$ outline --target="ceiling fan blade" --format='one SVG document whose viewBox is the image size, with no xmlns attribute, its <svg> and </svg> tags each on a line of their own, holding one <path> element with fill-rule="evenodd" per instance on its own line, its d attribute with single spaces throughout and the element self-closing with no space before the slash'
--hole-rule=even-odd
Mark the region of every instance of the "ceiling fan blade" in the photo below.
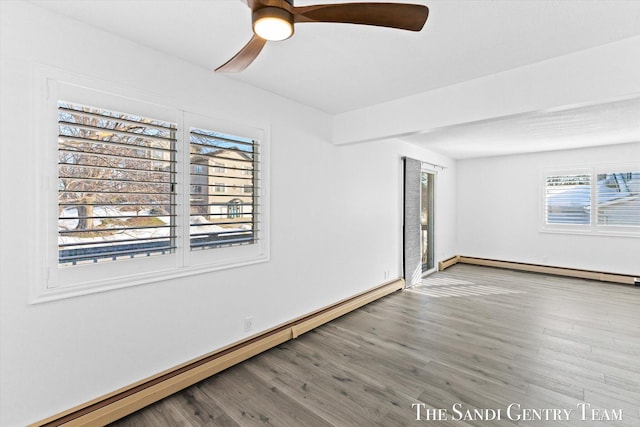
<svg viewBox="0 0 640 427">
<path fill-rule="evenodd" d="M 429 11 L 427 7 L 423 5 L 395 3 L 344 3 L 342 4 L 331 4 L 294 7 L 294 18 L 296 23 L 315 22 L 347 23 L 378 26 L 415 31 L 420 31 L 425 24 Z"/>
<path fill-rule="evenodd" d="M 255 35 L 251 39 L 237 54 L 224 64 L 216 69 L 215 72 L 228 73 L 234 73 L 242 71 L 248 67 L 252 63 L 262 50 L 267 41 Z"/>
</svg>

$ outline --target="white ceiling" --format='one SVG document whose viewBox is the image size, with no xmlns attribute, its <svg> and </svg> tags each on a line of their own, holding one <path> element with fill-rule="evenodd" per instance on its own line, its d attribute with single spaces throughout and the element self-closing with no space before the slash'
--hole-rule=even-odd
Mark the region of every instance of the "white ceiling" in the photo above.
<svg viewBox="0 0 640 427">
<path fill-rule="evenodd" d="M 640 0 L 403 0 L 427 5 L 431 11 L 425 27 L 420 33 L 365 26 L 337 24 L 297 24 L 294 38 L 281 42 L 270 42 L 252 65 L 242 73 L 234 75 L 212 74 L 212 78 L 236 79 L 332 114 L 341 113 L 526 65 L 634 36 L 640 35 Z M 211 70 L 233 56 L 251 37 L 250 11 L 241 0 L 30 0 L 36 4 Z M 486 136 L 501 127 L 512 138 L 519 118 L 511 121 L 470 125 L 456 131 L 467 139 L 480 130 Z M 414 143 L 428 143 L 453 157 L 465 156 L 455 147 L 447 149 L 441 140 L 454 129 L 447 128 L 409 138 Z M 553 115 L 549 123 L 561 124 L 570 119 L 567 112 Z M 592 106 L 576 112 L 576 117 L 598 113 L 598 107 Z M 296 0 L 295 5 L 317 4 L 325 1 Z M 528 118 L 539 122 L 539 116 Z M 501 146 L 493 140 L 494 147 Z"/>
</svg>

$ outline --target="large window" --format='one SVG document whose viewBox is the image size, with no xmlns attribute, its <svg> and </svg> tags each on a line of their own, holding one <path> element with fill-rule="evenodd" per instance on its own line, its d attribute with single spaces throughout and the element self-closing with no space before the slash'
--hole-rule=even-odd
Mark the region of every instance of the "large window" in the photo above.
<svg viewBox="0 0 640 427">
<path fill-rule="evenodd" d="M 49 79 L 46 100 L 36 122 L 46 123 L 38 133 L 43 155 L 36 169 L 42 177 L 41 182 L 57 182 L 36 190 L 36 199 L 41 200 L 42 222 L 34 231 L 36 244 L 34 258 L 44 265 L 34 268 L 32 301 L 37 302 L 168 279 L 268 260 L 268 198 L 264 190 L 266 165 L 265 134 L 262 129 L 188 112 L 172 107 L 69 84 Z"/>
<path fill-rule="evenodd" d="M 548 231 L 582 232 L 608 234 L 640 234 L 640 165 L 622 165 L 584 169 L 575 171 L 544 173 L 544 213 L 543 228 Z"/>
<path fill-rule="evenodd" d="M 58 165 L 59 180 L 58 203 L 58 234 L 59 264 L 71 265 L 169 253 L 175 250 L 175 144 L 176 124 L 62 101 L 58 101 Z"/>
</svg>

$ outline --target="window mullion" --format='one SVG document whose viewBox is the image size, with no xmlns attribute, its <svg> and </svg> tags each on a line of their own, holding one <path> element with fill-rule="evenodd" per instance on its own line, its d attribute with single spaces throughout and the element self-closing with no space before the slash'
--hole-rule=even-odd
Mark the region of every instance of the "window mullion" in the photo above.
<svg viewBox="0 0 640 427">
<path fill-rule="evenodd" d="M 597 174 L 594 169 L 591 169 L 591 195 L 590 218 L 590 231 L 595 231 L 597 227 L 598 215 L 598 208 L 597 210 L 598 202 L 598 198 L 597 189 L 598 185 L 597 178 Z"/>
</svg>

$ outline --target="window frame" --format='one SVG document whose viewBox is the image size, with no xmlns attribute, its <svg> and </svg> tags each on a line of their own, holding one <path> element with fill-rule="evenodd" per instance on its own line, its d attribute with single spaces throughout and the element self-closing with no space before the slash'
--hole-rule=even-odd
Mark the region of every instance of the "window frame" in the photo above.
<svg viewBox="0 0 640 427">
<path fill-rule="evenodd" d="M 29 302 L 33 304 L 161 281 L 269 261 L 269 130 L 269 126 L 265 124 L 258 126 L 239 123 L 233 119 L 214 115 L 210 112 L 196 113 L 166 98 L 86 77 L 44 67 L 34 67 L 34 118 L 32 156 L 36 153 L 36 174 L 33 210 L 42 213 L 29 234 L 33 252 L 31 270 Z M 59 99 L 110 110 L 170 121 L 177 124 L 176 161 L 177 182 L 175 198 L 179 208 L 176 224 L 177 246 L 175 253 L 148 257 L 138 257 L 67 267 L 58 265 L 58 142 L 57 106 Z M 189 230 L 190 188 L 189 127 L 199 126 L 214 130 L 257 139 L 260 143 L 259 172 L 262 185 L 260 192 L 259 240 L 253 245 L 217 247 L 193 253 L 190 249 Z"/>
<path fill-rule="evenodd" d="M 590 191 L 589 206 L 598 205 L 598 175 L 621 172 L 636 171 L 640 171 L 640 163 L 610 163 L 579 167 L 571 167 L 547 169 L 541 171 L 540 186 L 540 223 L 541 225 L 540 232 L 547 233 L 574 234 L 628 237 L 640 237 L 640 227 L 633 226 L 611 225 L 603 225 L 598 223 L 598 208 L 589 210 L 589 224 L 550 224 L 546 223 L 547 215 L 546 181 L 549 176 L 558 175 L 567 175 L 584 174 L 590 176 Z"/>
</svg>

